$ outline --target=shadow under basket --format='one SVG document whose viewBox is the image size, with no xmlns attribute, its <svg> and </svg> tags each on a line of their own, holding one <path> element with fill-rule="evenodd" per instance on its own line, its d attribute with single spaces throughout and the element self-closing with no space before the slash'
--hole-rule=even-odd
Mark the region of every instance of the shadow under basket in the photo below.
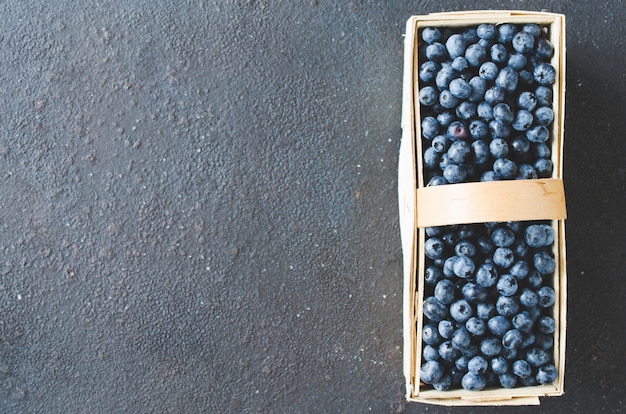
<svg viewBox="0 0 626 414">
<path fill-rule="evenodd" d="M 404 288 L 403 303 L 404 357 L 404 374 L 406 378 L 406 398 L 410 401 L 449 406 L 476 405 L 539 405 L 539 397 L 563 395 L 564 389 L 566 315 L 565 201 L 562 176 L 565 87 L 565 16 L 555 13 L 516 11 L 471 11 L 412 16 L 406 25 L 403 95 L 402 127 L 403 132 L 399 158 L 399 207 L 403 257 Z M 558 371 L 556 380 L 552 384 L 501 388 L 486 388 L 480 391 L 467 391 L 462 388 L 445 391 L 438 391 L 420 381 L 420 368 L 422 364 L 422 338 L 426 259 L 424 245 L 426 239 L 425 227 L 475 223 L 540 220 L 550 224 L 555 234 L 552 252 L 557 265 L 551 283 L 556 295 L 552 316 L 556 323 L 552 359 Z M 418 71 L 421 63 L 419 31 L 424 27 L 451 28 L 474 27 L 482 23 L 501 24 L 505 23 L 520 24 L 536 23 L 547 29 L 547 37 L 554 47 L 554 54 L 550 62 L 556 71 L 556 80 L 552 86 L 554 119 L 550 127 L 551 160 L 553 165 L 552 176 L 544 179 L 517 180 L 455 184 L 432 187 L 425 186 L 422 146 Z"/>
</svg>

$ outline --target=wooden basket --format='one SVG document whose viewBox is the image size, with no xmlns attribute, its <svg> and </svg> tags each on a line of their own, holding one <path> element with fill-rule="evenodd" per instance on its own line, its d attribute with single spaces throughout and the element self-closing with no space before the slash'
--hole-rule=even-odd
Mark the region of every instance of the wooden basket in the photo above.
<svg viewBox="0 0 626 414">
<path fill-rule="evenodd" d="M 438 13 L 410 18 L 406 25 L 402 126 L 403 132 L 399 158 L 399 207 L 403 257 L 404 287 L 404 367 L 407 400 L 440 405 L 537 405 L 541 396 L 557 396 L 563 394 L 565 362 L 566 303 L 565 206 L 562 177 L 565 88 L 565 16 L 553 13 L 517 11 L 473 11 L 468 12 Z M 558 370 L 558 376 L 554 384 L 508 389 L 491 389 L 475 392 L 462 390 L 438 391 L 431 389 L 420 389 L 421 339 L 425 260 L 424 245 L 425 237 L 424 226 L 516 220 L 551 220 L 555 235 L 553 251 L 557 264 L 553 284 L 557 299 L 553 309 L 556 326 L 553 357 Z M 553 172 L 551 179 L 458 184 L 435 187 L 424 187 L 423 178 L 417 71 L 420 65 L 418 53 L 418 29 L 425 27 L 456 27 L 477 25 L 483 23 L 534 23 L 549 26 L 549 39 L 555 49 L 551 64 L 556 68 L 557 78 L 553 88 L 553 108 L 555 116 L 551 131 Z M 532 204 L 534 208 L 525 208 L 523 203 Z M 469 213 L 458 215 L 453 214 L 460 211 Z M 453 208 L 461 203 L 465 208 Z"/>
</svg>

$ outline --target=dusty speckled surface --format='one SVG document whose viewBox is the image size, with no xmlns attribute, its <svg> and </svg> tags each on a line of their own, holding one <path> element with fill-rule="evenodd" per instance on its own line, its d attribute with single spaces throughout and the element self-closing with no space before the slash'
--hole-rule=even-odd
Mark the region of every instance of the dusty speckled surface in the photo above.
<svg viewBox="0 0 626 414">
<path fill-rule="evenodd" d="M 448 409 L 404 403 L 402 369 L 402 278 L 397 206 L 397 156 L 400 139 L 404 23 L 410 15 L 467 8 L 464 2 L 355 2 L 305 1 L 290 5 L 281 2 L 241 1 L 207 2 L 4 2 L 0 4 L 0 247 L 0 411 L 8 413 L 123 412 L 277 412 L 329 413 L 444 412 Z M 542 401 L 541 408 L 503 409 L 499 412 L 620 412 L 624 410 L 624 244 L 624 139 L 624 7 L 616 0 L 605 3 L 558 1 L 476 1 L 470 8 L 546 9 L 566 14 L 568 51 L 565 180 L 568 202 L 569 322 L 565 397 Z M 458 409 L 462 412 L 496 412 L 482 409 Z"/>
</svg>

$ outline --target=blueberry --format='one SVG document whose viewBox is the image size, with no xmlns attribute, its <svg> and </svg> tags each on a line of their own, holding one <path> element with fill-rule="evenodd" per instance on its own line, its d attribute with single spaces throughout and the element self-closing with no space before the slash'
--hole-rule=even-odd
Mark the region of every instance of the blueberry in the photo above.
<svg viewBox="0 0 626 414">
<path fill-rule="evenodd" d="M 539 306 L 543 308 L 547 308 L 553 306 L 556 300 L 556 296 L 554 290 L 547 286 L 543 286 L 537 290 L 537 294 L 539 298 Z"/>
<path fill-rule="evenodd" d="M 446 166 L 443 172 L 443 177 L 450 183 L 458 183 L 464 181 L 467 176 L 467 170 L 460 166 L 455 164 L 451 164 Z"/>
<path fill-rule="evenodd" d="M 552 57 L 554 53 L 554 49 L 552 45 L 547 39 L 541 38 L 536 41 L 538 42 L 537 43 L 535 53 L 539 58 L 546 58 L 548 59 Z"/>
<path fill-rule="evenodd" d="M 536 179 L 538 178 L 538 174 L 534 167 L 532 165 L 528 164 L 520 164 L 518 168 L 518 173 L 517 171 L 516 179 L 522 180 L 523 179 Z"/>
<path fill-rule="evenodd" d="M 485 255 L 492 255 L 494 250 L 495 250 L 495 246 L 492 241 L 490 237 L 484 236 L 482 236 L 477 239 L 477 244 L 480 252 Z"/>
<path fill-rule="evenodd" d="M 517 349 L 521 345 L 522 341 L 522 335 L 519 331 L 515 329 L 511 329 L 505 333 L 502 337 L 502 344 L 504 348 Z"/>
<path fill-rule="evenodd" d="M 551 176 L 553 168 L 553 165 L 550 159 L 540 158 L 535 162 L 534 166 L 536 170 L 539 177 L 543 178 L 547 178 Z"/>
<path fill-rule="evenodd" d="M 439 380 L 444 374 L 444 367 L 441 363 L 434 361 L 428 361 L 422 365 L 420 371 L 420 380 L 427 384 L 431 384 Z"/>
<path fill-rule="evenodd" d="M 446 152 L 448 148 L 449 142 L 449 141 L 446 137 L 442 135 L 437 135 L 439 136 L 434 137 L 431 143 L 431 145 L 435 152 L 440 153 L 440 154 Z"/>
<path fill-rule="evenodd" d="M 535 38 L 539 37 L 541 34 L 541 28 L 538 24 L 532 23 L 528 23 L 523 26 L 522 30 Z"/>
<path fill-rule="evenodd" d="M 495 63 L 503 63 L 506 61 L 508 54 L 505 46 L 501 44 L 497 43 L 491 47 L 490 52 L 491 61 Z"/>
<path fill-rule="evenodd" d="M 548 63 L 543 62 L 539 62 L 535 67 L 533 71 L 534 78 L 537 83 L 542 86 L 551 85 L 555 82 L 556 76 L 556 72 L 554 67 Z"/>
<path fill-rule="evenodd" d="M 488 320 L 492 317 L 496 315 L 496 313 L 495 304 L 491 303 L 478 303 L 476 306 L 476 314 L 479 319 L 484 320 Z"/>
<path fill-rule="evenodd" d="M 484 23 L 486 24 L 480 24 L 476 29 L 476 33 L 479 38 L 482 39 L 490 40 L 495 38 L 496 34 L 496 29 L 494 25 Z"/>
<path fill-rule="evenodd" d="M 463 140 L 467 139 L 468 135 L 468 128 L 463 122 L 459 121 L 454 121 L 450 123 L 447 129 L 447 137 L 452 141 Z"/>
<path fill-rule="evenodd" d="M 479 76 L 474 76 L 468 82 L 471 88 L 471 93 L 468 98 L 469 101 L 474 102 L 480 102 L 483 98 L 485 92 L 487 88 L 487 82 Z"/>
<path fill-rule="evenodd" d="M 441 32 L 436 28 L 427 27 L 422 30 L 422 38 L 426 43 L 431 44 L 440 40 L 441 38 Z"/>
<path fill-rule="evenodd" d="M 439 122 L 440 126 L 447 128 L 450 124 L 451 122 L 455 120 L 455 116 L 450 112 L 449 111 L 445 111 L 440 113 L 436 116 L 437 121 Z"/>
<path fill-rule="evenodd" d="M 429 140 L 433 138 L 438 134 L 439 130 L 439 124 L 435 118 L 430 116 L 426 116 L 421 123 L 421 131 L 424 138 Z"/>
<path fill-rule="evenodd" d="M 466 321 L 465 326 L 467 330 L 471 335 L 476 336 L 481 336 L 485 333 L 486 329 L 486 325 L 484 321 L 476 317 L 471 317 Z"/>
<path fill-rule="evenodd" d="M 513 296 L 517 292 L 518 288 L 517 280 L 509 274 L 504 274 L 499 277 L 496 286 L 496 288 L 499 294 L 503 296 Z"/>
<path fill-rule="evenodd" d="M 461 256 L 457 258 L 454 264 L 453 269 L 455 275 L 461 278 L 466 278 L 471 277 L 474 273 L 475 269 L 475 265 L 472 259 L 466 256 Z"/>
<path fill-rule="evenodd" d="M 453 59 L 457 57 L 464 55 L 466 48 L 466 41 L 461 34 L 452 34 L 448 39 L 445 44 L 447 50 L 449 55 Z"/>
<path fill-rule="evenodd" d="M 524 31 L 520 31 L 513 37 L 512 41 L 512 45 L 515 50 L 519 53 L 524 54 L 528 53 L 533 50 L 535 45 L 535 41 L 534 37 L 530 34 Z"/>
<path fill-rule="evenodd" d="M 527 257 L 528 251 L 528 247 L 526 243 L 522 240 L 520 239 L 516 239 L 516 240 L 512 246 L 511 245 L 511 250 L 513 251 L 515 258 L 521 259 L 525 259 Z"/>
<path fill-rule="evenodd" d="M 535 110 L 535 118 L 538 124 L 544 126 L 548 126 L 553 122 L 554 118 L 554 112 L 550 107 L 546 106 L 542 106 Z"/>
<path fill-rule="evenodd" d="M 555 366 L 551 364 L 546 364 L 538 369 L 536 376 L 536 381 L 540 384 L 549 384 L 555 381 L 557 377 L 557 370 Z"/>
<path fill-rule="evenodd" d="M 427 106 L 431 106 L 437 102 L 438 102 L 439 98 L 437 91 L 431 86 L 427 86 L 419 90 L 419 101 L 421 105 Z"/>
<path fill-rule="evenodd" d="M 468 63 L 467 61 L 464 57 L 460 56 L 454 59 L 450 64 L 453 69 L 459 72 L 461 72 L 468 68 Z"/>
<path fill-rule="evenodd" d="M 515 116 L 509 105 L 505 103 L 497 103 L 493 109 L 494 119 L 508 125 L 512 123 L 515 117 Z"/>
<path fill-rule="evenodd" d="M 476 272 L 476 283 L 481 286 L 485 288 L 491 287 L 495 285 L 498 279 L 498 273 L 496 268 L 492 264 L 486 263 L 481 264 Z"/>
<path fill-rule="evenodd" d="M 434 150 L 434 148 L 430 147 L 425 150 L 423 158 L 424 166 L 431 169 L 435 168 L 441 161 L 441 155 Z"/>
<path fill-rule="evenodd" d="M 526 69 L 523 69 L 518 72 L 518 84 L 525 88 L 528 88 L 536 86 L 535 83 L 534 76 L 532 72 Z"/>
<path fill-rule="evenodd" d="M 506 359 L 500 356 L 496 356 L 498 357 L 494 357 L 490 362 L 490 365 L 491 369 L 494 374 L 499 375 L 503 374 L 508 371 L 508 363 Z"/>
<path fill-rule="evenodd" d="M 514 348 L 512 349 L 507 348 L 503 348 L 500 354 L 500 356 L 508 361 L 516 359 L 518 354 L 518 350 Z"/>
<path fill-rule="evenodd" d="M 438 322 L 448 317 L 448 309 L 445 305 L 438 301 L 434 297 L 430 296 L 424 300 L 423 307 L 423 313 L 430 321 L 434 322 Z"/>
<path fill-rule="evenodd" d="M 422 356 L 425 361 L 435 361 L 439 359 L 439 354 L 437 349 L 431 345 L 425 345 L 422 350 Z"/>
<path fill-rule="evenodd" d="M 554 241 L 554 237 L 555 237 L 553 228 L 550 225 L 546 224 L 540 224 L 540 228 L 541 226 L 545 231 L 547 236 L 546 245 L 546 246 L 550 246 Z"/>
<path fill-rule="evenodd" d="M 496 302 L 496 310 L 499 315 L 507 317 L 511 317 L 519 312 L 519 304 L 518 300 L 514 297 L 499 296 Z"/>
<path fill-rule="evenodd" d="M 453 302 L 455 298 L 456 291 L 456 287 L 454 283 L 448 279 L 441 279 L 436 285 L 434 291 L 434 295 L 436 299 L 440 302 L 444 304 L 449 304 Z"/>
<path fill-rule="evenodd" d="M 519 296 L 520 305 L 526 308 L 532 308 L 538 305 L 538 295 L 532 290 L 528 288 L 524 288 L 521 292 Z"/>
<path fill-rule="evenodd" d="M 500 43 L 510 43 L 517 32 L 517 29 L 515 25 L 506 23 L 508 24 L 503 24 L 498 26 L 498 31 L 497 38 Z"/>
<path fill-rule="evenodd" d="M 460 242 L 455 245 L 455 253 L 459 256 L 465 256 L 474 257 L 476 254 L 476 248 L 474 244 L 468 240 L 461 240 Z"/>
<path fill-rule="evenodd" d="M 540 251 L 533 256 L 533 263 L 536 270 L 543 275 L 547 275 L 553 273 L 556 267 L 556 263 L 553 257 L 548 253 L 544 251 Z"/>
<path fill-rule="evenodd" d="M 491 105 L 495 105 L 504 101 L 506 96 L 506 92 L 504 89 L 497 86 L 493 86 L 485 91 L 485 95 L 484 99 Z"/>
<path fill-rule="evenodd" d="M 454 277 L 454 264 L 459 256 L 450 256 L 449 258 L 445 259 L 443 267 L 443 273 L 445 277 L 450 278 Z"/>
<path fill-rule="evenodd" d="M 540 333 L 547 334 L 551 334 L 555 331 L 556 327 L 556 325 L 555 321 L 552 317 L 548 316 L 543 316 L 538 320 L 537 325 L 537 327 Z"/>
<path fill-rule="evenodd" d="M 450 321 L 446 319 L 442 320 L 438 323 L 438 331 L 441 337 L 445 339 L 450 339 L 455 329 L 454 324 Z"/>
<path fill-rule="evenodd" d="M 485 39 L 479 39 L 477 43 L 487 50 L 490 50 L 491 46 L 495 43 L 491 40 Z"/>
<path fill-rule="evenodd" d="M 526 284 L 531 288 L 536 288 L 534 289 L 540 288 L 543 282 L 543 278 L 540 273 L 535 270 L 531 269 L 528 276 L 526 280 Z"/>
<path fill-rule="evenodd" d="M 486 387 L 487 384 L 484 376 L 478 375 L 468 372 L 462 377 L 461 384 L 464 389 L 470 391 L 479 391 Z"/>
<path fill-rule="evenodd" d="M 511 324 L 509 320 L 505 317 L 501 315 L 497 315 L 490 318 L 487 322 L 487 327 L 491 333 L 499 337 L 500 337 L 511 328 Z"/>
<path fill-rule="evenodd" d="M 459 239 L 462 240 L 467 240 L 471 239 L 474 235 L 474 226 L 470 224 L 466 225 L 461 225 L 457 227 L 457 234 Z"/>
<path fill-rule="evenodd" d="M 426 240 L 424 244 L 425 253 L 428 258 L 433 259 L 438 259 L 443 256 L 445 247 L 441 239 L 432 237 Z"/>
<path fill-rule="evenodd" d="M 448 158 L 448 153 L 446 152 L 442 154 L 441 155 L 441 159 L 439 162 L 439 169 L 443 171 L 444 170 L 445 170 L 448 165 L 452 164 Z M 446 184 L 448 181 L 449 180 L 446 180 Z"/>
<path fill-rule="evenodd" d="M 509 228 L 505 227 L 497 227 L 491 234 L 491 238 L 496 247 L 508 247 L 512 245 L 515 240 L 515 235 L 513 231 Z"/>
<path fill-rule="evenodd" d="M 479 303 L 484 301 L 488 298 L 489 293 L 485 288 L 479 285 L 472 281 L 470 281 L 463 285 L 462 290 L 462 294 L 465 299 L 470 303 Z"/>
<path fill-rule="evenodd" d="M 505 66 L 505 67 L 501 69 L 496 78 L 495 82 L 496 86 L 500 87 L 509 93 L 513 93 L 516 89 L 518 84 L 519 78 L 518 72 L 509 66 Z M 536 70 L 535 72 L 535 78 L 537 78 Z"/>
<path fill-rule="evenodd" d="M 463 354 L 458 358 L 454 362 L 454 367 L 458 370 L 462 372 L 467 372 L 469 362 L 473 356 Z"/>
<path fill-rule="evenodd" d="M 420 66 L 419 73 L 419 79 L 426 83 L 433 81 L 439 69 L 439 65 L 431 60 L 425 62 Z"/>
<path fill-rule="evenodd" d="M 487 58 L 487 54 L 485 48 L 479 44 L 476 43 L 471 45 L 466 49 L 465 54 L 465 58 L 470 66 L 475 67 L 479 66 L 484 63 Z"/>
<path fill-rule="evenodd" d="M 553 93 L 551 88 L 546 86 L 538 86 L 535 91 L 536 100 L 538 105 L 545 106 L 551 106 L 553 99 Z"/>
<path fill-rule="evenodd" d="M 509 67 L 516 70 L 520 70 L 524 68 L 527 62 L 526 56 L 520 53 L 515 53 L 510 55 L 507 63 Z"/>
<path fill-rule="evenodd" d="M 472 89 L 468 82 L 461 78 L 456 78 L 451 81 L 449 85 L 449 89 L 453 96 L 462 99 L 466 99 L 471 95 Z"/>
<path fill-rule="evenodd" d="M 458 103 L 458 98 L 454 97 L 450 91 L 446 89 L 439 94 L 439 104 L 440 104 L 442 108 L 450 109 L 455 108 Z"/>
<path fill-rule="evenodd" d="M 462 34 L 468 45 L 469 44 L 470 44 L 478 42 L 480 38 L 477 34 L 477 33 L 476 29 L 472 28 L 465 30 Z"/>
<path fill-rule="evenodd" d="M 480 343 L 479 347 L 482 354 L 489 357 L 491 356 L 495 356 L 499 354 L 502 348 L 500 340 L 494 337 L 488 337 L 483 339 Z"/>
<path fill-rule="evenodd" d="M 433 324 L 426 324 L 422 330 L 422 339 L 425 344 L 430 345 L 436 345 L 440 343 L 442 339 L 438 332 L 438 327 Z"/>
<path fill-rule="evenodd" d="M 545 227 L 543 227 L 537 224 L 531 224 L 526 228 L 525 235 L 525 240 L 527 244 L 531 247 L 536 248 L 543 247 L 548 245 L 548 235 Z"/>
<path fill-rule="evenodd" d="M 537 105 L 537 97 L 533 92 L 525 91 L 519 94 L 517 101 L 519 108 L 525 110 L 530 111 L 534 110 Z"/>
<path fill-rule="evenodd" d="M 445 89 L 447 89 L 451 81 L 457 77 L 458 77 L 458 73 L 450 66 L 443 66 L 436 75 L 435 80 L 436 86 L 442 91 Z"/>
<path fill-rule="evenodd" d="M 487 122 L 494 120 L 493 115 L 493 109 L 490 103 L 489 103 L 485 101 L 482 101 L 478 103 L 477 108 L 477 113 L 478 117 Z"/>
<path fill-rule="evenodd" d="M 434 266 L 431 265 L 426 268 L 425 273 L 425 283 L 428 285 L 435 285 L 439 279 L 441 279 L 443 276 L 442 270 L 435 266 Z"/>
<path fill-rule="evenodd" d="M 444 361 L 451 362 L 455 361 L 459 357 L 460 353 L 453 345 L 451 341 L 445 341 L 440 344 L 438 348 L 439 355 Z"/>
<path fill-rule="evenodd" d="M 446 391 L 450 389 L 452 385 L 452 379 L 450 375 L 451 374 L 445 374 L 437 381 L 432 383 L 433 388 L 438 391 Z"/>
<path fill-rule="evenodd" d="M 515 115 L 514 121 L 512 123 L 512 128 L 517 131 L 523 132 L 529 129 L 533 123 L 534 119 L 532 113 L 524 109 L 520 109 Z"/>
<path fill-rule="evenodd" d="M 479 69 L 478 73 L 479 77 L 486 81 L 491 82 L 495 81 L 498 74 L 498 66 L 493 62 L 489 61 L 482 64 Z"/>
<path fill-rule="evenodd" d="M 447 59 L 448 54 L 445 46 L 438 42 L 433 42 L 426 47 L 426 56 L 429 60 L 437 63 L 442 62 Z"/>
<path fill-rule="evenodd" d="M 501 138 L 508 138 L 510 134 L 510 126 L 500 121 L 493 119 L 489 124 L 489 129 L 492 139 Z"/>
<path fill-rule="evenodd" d="M 513 327 L 523 334 L 527 334 L 531 332 L 533 328 L 534 323 L 528 311 L 523 311 L 515 315 L 512 319 L 512 323 Z"/>
<path fill-rule="evenodd" d="M 470 155 L 471 151 L 471 146 L 465 141 L 461 140 L 457 140 L 451 144 L 447 152 L 448 156 L 450 162 L 454 164 L 463 164 L 467 160 Z"/>
<path fill-rule="evenodd" d="M 471 336 L 469 332 L 465 327 L 462 327 L 456 330 L 455 330 L 452 336 L 451 340 L 452 344 L 457 350 L 461 351 L 468 348 L 471 342 Z"/>
<path fill-rule="evenodd" d="M 534 324 L 542 315 L 542 309 L 539 307 L 535 306 L 535 307 L 528 308 L 526 311 L 533 322 Z"/>
<path fill-rule="evenodd" d="M 517 379 L 514 374 L 508 373 L 503 373 L 498 376 L 499 381 L 500 385 L 504 388 L 510 389 L 515 387 L 517 383 Z"/>
<path fill-rule="evenodd" d="M 535 367 L 539 367 L 548 363 L 551 359 L 549 354 L 543 350 L 538 348 L 532 348 L 527 351 L 526 356 L 526 360 L 531 366 Z"/>
<path fill-rule="evenodd" d="M 457 117 L 463 120 L 469 120 L 477 115 L 477 107 L 474 103 L 467 101 L 463 101 L 458 105 L 456 109 L 456 113 Z"/>
<path fill-rule="evenodd" d="M 524 260 L 519 260 L 514 263 L 509 270 L 509 273 L 516 278 L 516 279 L 521 280 L 525 279 L 528 275 L 530 268 L 528 264 L 529 263 Z"/>
<path fill-rule="evenodd" d="M 499 158 L 494 161 L 493 167 L 493 171 L 499 176 L 504 179 L 510 179 L 514 178 L 517 172 L 517 165 L 512 161 L 507 158 Z"/>
<path fill-rule="evenodd" d="M 451 304 L 450 309 L 450 316 L 456 321 L 460 323 L 464 323 L 473 315 L 473 311 L 471 306 L 465 299 L 461 299 Z"/>
<path fill-rule="evenodd" d="M 442 234 L 442 227 L 435 226 L 425 227 L 425 234 L 429 237 L 436 237 Z"/>
<path fill-rule="evenodd" d="M 517 376 L 521 378 L 525 378 L 531 375 L 532 371 L 532 367 L 529 364 L 529 363 L 524 360 L 516 360 L 512 365 L 512 372 Z"/>
<path fill-rule="evenodd" d="M 553 335 L 550 335 L 538 333 L 535 336 L 535 346 L 545 351 L 550 351 L 553 349 L 554 345 L 554 340 Z"/>
<path fill-rule="evenodd" d="M 475 374 L 480 375 L 478 374 L 483 374 L 488 370 L 489 364 L 487 360 L 483 356 L 477 355 L 469 360 L 467 368 L 469 372 Z"/>
</svg>

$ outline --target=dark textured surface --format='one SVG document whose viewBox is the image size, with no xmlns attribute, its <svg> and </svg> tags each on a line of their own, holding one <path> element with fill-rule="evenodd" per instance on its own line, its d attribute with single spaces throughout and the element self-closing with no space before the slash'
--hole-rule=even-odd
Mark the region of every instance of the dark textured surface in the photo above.
<svg viewBox="0 0 626 414">
<path fill-rule="evenodd" d="M 0 413 L 214 412 L 278 412 L 328 413 L 445 412 L 449 409 L 405 403 L 402 370 L 402 274 L 396 191 L 400 129 L 404 24 L 410 15 L 467 8 L 466 2 L 332 2 L 321 0 L 297 2 L 238 1 L 210 2 L 56 2 L 0 2 L 0 50 Z M 624 221 L 626 57 L 623 53 L 626 12 L 620 0 L 605 2 L 475 1 L 470 8 L 544 9 L 567 14 L 567 99 L 565 179 L 568 202 L 569 319 L 565 397 L 542 400 L 541 408 L 462 409 L 458 412 L 620 412 L 625 410 Z"/>
</svg>

